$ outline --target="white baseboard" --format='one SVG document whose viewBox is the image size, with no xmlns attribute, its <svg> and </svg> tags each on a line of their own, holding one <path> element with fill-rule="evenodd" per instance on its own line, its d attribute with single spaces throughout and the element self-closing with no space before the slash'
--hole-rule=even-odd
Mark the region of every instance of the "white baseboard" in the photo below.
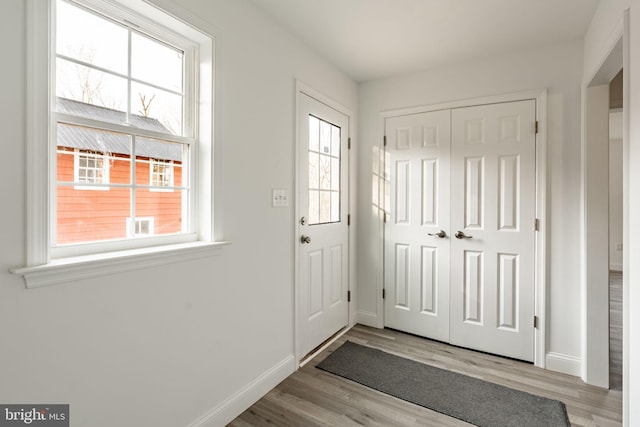
<svg viewBox="0 0 640 427">
<path fill-rule="evenodd" d="M 189 427 L 214 427 L 225 426 L 248 408 L 283 380 L 295 371 L 295 358 L 293 354 L 287 357 L 257 378 L 213 408 L 189 425 Z"/>
<path fill-rule="evenodd" d="M 611 263 L 610 266 L 610 270 L 613 271 L 622 272 L 623 270 L 623 265 L 621 264 L 617 264 Z"/>
<path fill-rule="evenodd" d="M 571 375 L 580 377 L 582 370 L 582 359 L 572 356 L 550 352 L 546 354 L 546 369 Z"/>
</svg>

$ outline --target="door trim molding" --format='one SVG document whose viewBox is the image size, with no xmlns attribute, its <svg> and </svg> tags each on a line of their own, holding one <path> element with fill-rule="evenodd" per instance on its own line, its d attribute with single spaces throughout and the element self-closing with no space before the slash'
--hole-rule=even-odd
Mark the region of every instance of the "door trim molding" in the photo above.
<svg viewBox="0 0 640 427">
<path fill-rule="evenodd" d="M 301 365 L 300 360 L 306 355 L 301 353 L 299 346 L 300 341 L 299 308 L 299 247 L 296 236 L 300 234 L 298 219 L 301 211 L 298 198 L 300 171 L 298 159 L 300 142 L 299 129 L 299 123 L 300 95 L 306 95 L 348 117 L 348 139 L 353 136 L 354 113 L 348 108 L 296 78 L 295 82 L 294 141 L 294 188 L 293 192 L 295 200 L 294 207 L 293 230 L 294 259 L 293 320 L 293 345 L 296 371 Z M 349 252 L 347 257 L 348 261 L 348 279 L 347 287 L 354 295 L 355 270 L 352 265 L 355 258 L 353 255 L 355 239 L 354 232 L 355 227 L 351 226 L 348 230 L 348 236 Z M 347 209 L 349 213 L 353 212 L 352 202 L 354 189 L 352 188 L 354 169 L 354 158 L 351 154 L 351 150 L 347 150 L 349 166 L 347 188 L 348 186 L 348 204 Z M 355 322 L 353 314 L 357 296 L 354 296 L 348 306 L 348 322 L 346 330 L 354 326 Z"/>
<path fill-rule="evenodd" d="M 440 110 L 528 100 L 536 100 L 536 119 L 538 123 L 538 132 L 536 136 L 536 175 L 535 179 L 536 185 L 535 195 L 536 217 L 539 221 L 539 228 L 534 237 L 535 241 L 534 279 L 535 293 L 534 311 L 537 318 L 537 326 L 534 330 L 534 365 L 542 368 L 546 368 L 546 334 L 547 328 L 546 317 L 547 309 L 546 305 L 547 285 L 547 235 L 549 231 L 547 217 L 547 107 L 547 89 L 542 89 L 468 99 L 428 105 L 383 111 L 379 113 L 379 142 L 385 137 L 385 119 L 393 117 L 430 112 Z M 379 237 L 378 247 L 380 264 L 377 274 L 378 276 L 376 293 L 378 317 L 376 324 L 380 328 L 384 327 L 384 301 L 382 297 L 382 292 L 384 285 L 384 268 L 382 261 L 384 257 L 384 218 L 381 214 L 378 219 Z"/>
</svg>

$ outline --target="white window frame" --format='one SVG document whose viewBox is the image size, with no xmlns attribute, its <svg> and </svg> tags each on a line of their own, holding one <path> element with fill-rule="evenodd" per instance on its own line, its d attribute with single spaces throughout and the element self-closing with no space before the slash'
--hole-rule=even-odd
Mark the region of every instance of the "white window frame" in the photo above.
<svg viewBox="0 0 640 427">
<path fill-rule="evenodd" d="M 83 150 L 76 148 L 74 151 L 74 182 L 83 183 L 94 184 L 96 185 L 78 185 L 74 186 L 74 189 L 79 190 L 109 190 L 109 187 L 101 186 L 98 184 L 108 184 L 110 181 L 110 157 L 108 153 L 97 153 L 87 150 Z M 102 182 L 95 182 L 81 181 L 80 174 L 80 157 L 83 156 L 89 158 L 101 159 L 103 163 L 102 170 Z"/>
<path fill-rule="evenodd" d="M 51 135 L 55 133 L 54 98 L 51 94 L 52 83 L 56 77 L 52 75 L 51 62 L 55 56 L 50 40 L 55 24 L 52 19 L 56 0 L 26 0 L 27 32 L 27 57 L 26 96 L 27 110 L 26 143 L 27 197 L 26 240 L 27 249 L 25 266 L 11 269 L 12 273 L 24 276 L 27 288 L 44 286 L 158 265 L 209 256 L 219 253 L 221 247 L 230 243 L 223 241 L 221 224 L 214 221 L 214 146 L 214 29 L 204 21 L 166 0 L 156 0 L 152 3 L 146 0 L 83 0 L 92 4 L 106 5 L 112 10 L 133 16 L 133 24 L 145 26 L 154 25 L 175 29 L 198 45 L 199 56 L 194 73 L 199 82 L 198 91 L 190 105 L 198 111 L 193 132 L 199 140 L 190 151 L 193 174 L 191 178 L 191 191 L 196 199 L 192 211 L 192 233 L 180 235 L 181 239 L 157 236 L 147 239 L 136 239 L 114 242 L 106 242 L 95 252 L 84 245 L 75 245 L 75 249 L 56 254 L 51 245 L 54 226 L 51 214 L 56 205 L 51 187 L 56 181 L 56 169 L 51 167 L 50 158 L 56 154 L 55 143 L 51 144 Z M 152 133 L 147 136 L 163 139 L 164 135 Z M 123 132 L 131 132 L 130 128 L 123 126 Z"/>
</svg>

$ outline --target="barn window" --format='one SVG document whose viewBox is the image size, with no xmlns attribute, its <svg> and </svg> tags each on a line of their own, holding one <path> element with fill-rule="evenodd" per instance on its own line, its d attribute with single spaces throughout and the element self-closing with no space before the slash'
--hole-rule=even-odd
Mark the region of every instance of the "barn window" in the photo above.
<svg viewBox="0 0 640 427">
<path fill-rule="evenodd" d="M 132 238 L 139 237 L 146 237 L 150 236 L 154 234 L 154 217 L 144 217 L 140 218 L 136 218 L 131 222 L 131 218 L 127 218 L 125 226 L 127 231 L 127 235 Z"/>
<path fill-rule="evenodd" d="M 92 190 L 109 189 L 102 184 L 109 184 L 109 157 L 108 153 L 74 149 L 73 152 L 74 176 L 74 182 L 85 185 L 76 185 L 73 189 L 80 190 Z M 61 150 L 58 157 L 62 160 L 64 155 L 69 151 Z"/>
<path fill-rule="evenodd" d="M 173 173 L 174 175 L 174 166 L 173 161 L 160 160 L 156 159 L 150 159 L 150 181 L 151 191 L 171 191 L 174 184 Z"/>
</svg>

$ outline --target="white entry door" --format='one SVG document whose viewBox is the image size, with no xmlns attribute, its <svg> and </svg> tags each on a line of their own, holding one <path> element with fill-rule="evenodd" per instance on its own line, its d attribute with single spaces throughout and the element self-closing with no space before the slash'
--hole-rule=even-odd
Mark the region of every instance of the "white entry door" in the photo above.
<svg viewBox="0 0 640 427">
<path fill-rule="evenodd" d="M 528 361 L 533 361 L 534 331 L 534 292 L 535 146 L 535 100 L 528 100 L 392 117 L 385 120 L 388 162 L 386 168 L 389 178 L 389 214 L 385 227 L 385 326 L 458 345 Z"/>
<path fill-rule="evenodd" d="M 449 341 L 449 250 L 450 243 L 449 180 L 450 134 L 450 110 L 446 110 L 390 118 L 385 120 L 388 160 L 387 169 L 391 175 L 389 214 L 385 228 L 385 326 L 444 341 Z"/>
<path fill-rule="evenodd" d="M 522 101 L 456 109 L 452 111 L 451 231 L 453 235 L 451 247 L 451 306 L 450 343 L 528 361 L 533 361 L 534 331 L 535 175 L 535 100 Z"/>
<path fill-rule="evenodd" d="M 346 115 L 307 95 L 299 92 L 298 130 L 298 211 L 300 215 L 297 228 L 298 260 L 298 354 L 303 357 L 348 324 L 348 187 L 348 154 L 349 120 Z"/>
</svg>

